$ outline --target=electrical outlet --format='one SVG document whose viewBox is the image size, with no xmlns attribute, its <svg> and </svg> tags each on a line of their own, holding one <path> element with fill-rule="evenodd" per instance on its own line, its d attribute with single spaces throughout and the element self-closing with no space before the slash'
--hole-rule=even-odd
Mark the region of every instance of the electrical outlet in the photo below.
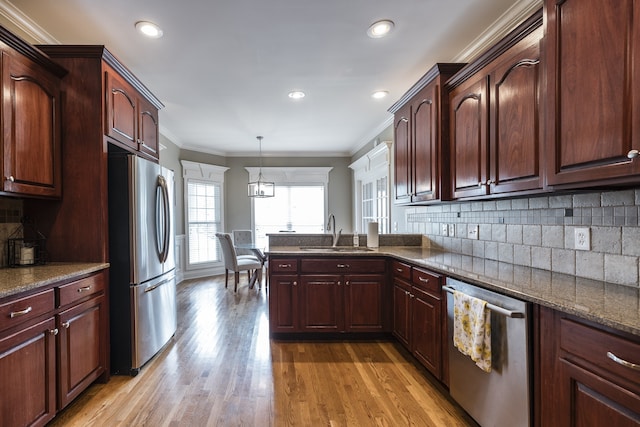
<svg viewBox="0 0 640 427">
<path fill-rule="evenodd" d="M 575 235 L 575 250 L 583 250 L 590 251 L 590 229 L 586 227 L 579 227 L 574 229 Z"/>
<path fill-rule="evenodd" d="M 449 224 L 448 227 L 448 233 L 449 237 L 455 237 L 455 224 Z"/>
<path fill-rule="evenodd" d="M 469 239 L 473 239 L 478 240 L 479 238 L 479 226 L 477 225 L 469 225 L 467 228 L 467 236 Z"/>
<path fill-rule="evenodd" d="M 448 225 L 446 224 L 442 224 L 441 227 L 442 232 L 442 236 L 448 236 Z"/>
</svg>

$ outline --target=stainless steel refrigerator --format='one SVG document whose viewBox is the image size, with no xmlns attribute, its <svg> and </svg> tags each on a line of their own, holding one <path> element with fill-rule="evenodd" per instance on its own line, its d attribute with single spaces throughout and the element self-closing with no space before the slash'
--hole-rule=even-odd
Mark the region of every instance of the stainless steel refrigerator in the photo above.
<svg viewBox="0 0 640 427">
<path fill-rule="evenodd" d="M 174 209 L 174 177 L 172 171 L 135 155 L 114 152 L 109 154 L 109 201 L 110 305 L 111 371 L 116 373 L 136 375 L 142 366 L 164 347 L 175 333 L 177 327 L 173 213 Z"/>
</svg>

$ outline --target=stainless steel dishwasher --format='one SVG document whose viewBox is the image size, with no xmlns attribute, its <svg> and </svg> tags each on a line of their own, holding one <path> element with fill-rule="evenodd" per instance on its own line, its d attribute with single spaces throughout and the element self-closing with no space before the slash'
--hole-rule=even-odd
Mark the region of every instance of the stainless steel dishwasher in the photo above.
<svg viewBox="0 0 640 427">
<path fill-rule="evenodd" d="M 443 288 L 447 291 L 448 341 L 450 376 L 449 380 L 450 394 L 482 427 L 531 426 L 530 388 L 529 319 L 531 304 L 447 277 L 446 284 Z M 453 294 L 454 290 L 486 301 L 491 314 L 491 372 L 487 373 L 477 367 L 473 361 L 455 348 L 453 342 Z"/>
</svg>

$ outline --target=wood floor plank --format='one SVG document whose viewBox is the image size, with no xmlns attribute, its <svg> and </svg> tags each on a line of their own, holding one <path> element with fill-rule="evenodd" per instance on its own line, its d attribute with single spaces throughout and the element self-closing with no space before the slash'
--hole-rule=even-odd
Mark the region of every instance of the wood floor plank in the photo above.
<svg viewBox="0 0 640 427">
<path fill-rule="evenodd" d="M 409 359 L 398 344 L 383 341 L 329 342 L 295 342 L 271 340 L 269 336 L 267 295 L 265 290 L 247 289 L 246 277 L 242 279 L 237 293 L 224 288 L 224 276 L 186 281 L 178 285 L 178 330 L 171 342 L 134 377 L 114 376 L 108 384 L 94 384 L 51 422 L 50 426 L 278 426 L 474 426 L 473 421 L 443 394 L 441 387 L 432 384 L 425 370 Z"/>
</svg>

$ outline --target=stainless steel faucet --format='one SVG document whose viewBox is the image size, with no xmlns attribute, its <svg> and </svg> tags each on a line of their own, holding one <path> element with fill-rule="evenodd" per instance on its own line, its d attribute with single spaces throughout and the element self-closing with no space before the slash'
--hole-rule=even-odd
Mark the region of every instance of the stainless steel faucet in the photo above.
<svg viewBox="0 0 640 427">
<path fill-rule="evenodd" d="M 334 214 L 330 214 L 329 219 L 327 225 L 327 231 L 332 231 L 333 244 L 331 246 L 336 247 L 340 236 L 342 231 L 342 229 L 336 232 L 335 219 L 335 218 Z"/>
</svg>

